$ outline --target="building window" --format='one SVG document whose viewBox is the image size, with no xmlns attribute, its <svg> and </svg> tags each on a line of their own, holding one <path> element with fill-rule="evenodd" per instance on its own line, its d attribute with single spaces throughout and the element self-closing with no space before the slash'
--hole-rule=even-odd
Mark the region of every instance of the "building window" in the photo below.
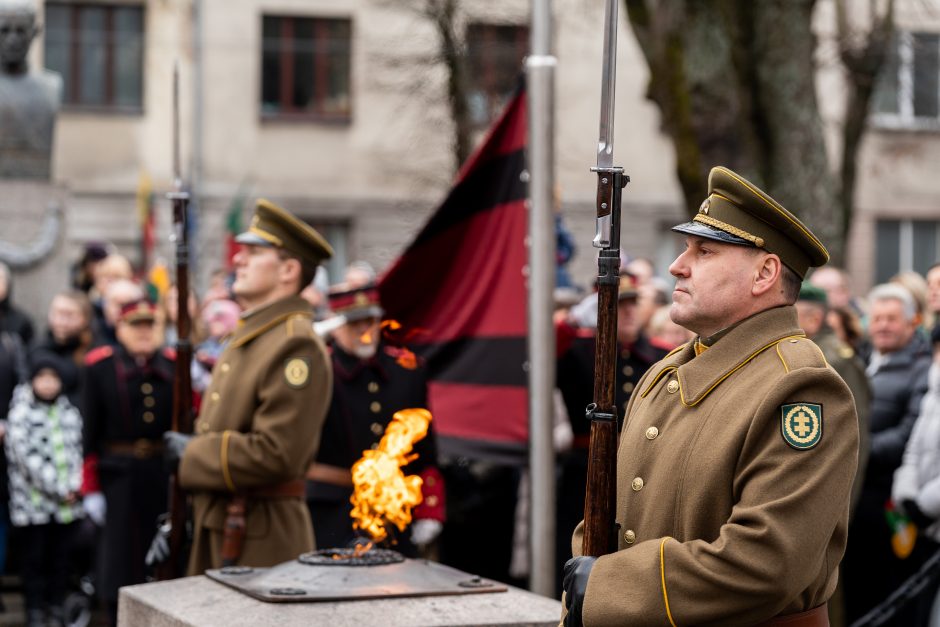
<svg viewBox="0 0 940 627">
<path fill-rule="evenodd" d="M 468 25 L 467 32 L 468 78 L 467 100 L 470 119 L 476 128 L 486 128 L 498 116 L 516 88 L 523 69 L 523 61 L 529 46 L 529 30 L 526 26 L 473 23 Z"/>
<path fill-rule="evenodd" d="M 873 109 L 875 123 L 882 127 L 909 128 L 940 128 L 940 35 L 933 33 L 899 32 L 891 46 L 888 57 L 880 75 L 874 96 Z"/>
<path fill-rule="evenodd" d="M 899 271 L 915 271 L 923 275 L 936 262 L 940 259 L 940 222 L 928 220 L 878 220 L 876 227 L 876 282 L 881 283 L 886 282 Z"/>
<path fill-rule="evenodd" d="M 285 118 L 294 117 L 326 120 L 349 121 L 351 117 L 351 20 L 345 19 L 308 18 L 275 16 L 263 16 L 261 113 L 263 117 Z"/>
<path fill-rule="evenodd" d="M 66 106 L 88 107 L 115 110 L 140 111 L 142 107 L 144 9 L 138 6 L 47 2 L 45 6 L 44 58 L 46 67 L 60 74 L 63 80 L 63 101 Z"/>
</svg>

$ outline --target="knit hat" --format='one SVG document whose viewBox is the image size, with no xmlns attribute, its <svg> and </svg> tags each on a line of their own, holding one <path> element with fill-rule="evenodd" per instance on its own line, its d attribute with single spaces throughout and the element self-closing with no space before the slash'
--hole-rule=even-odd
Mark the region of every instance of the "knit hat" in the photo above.
<svg viewBox="0 0 940 627">
<path fill-rule="evenodd" d="M 52 369 L 58 376 L 62 383 L 62 390 L 69 389 L 75 385 L 78 376 L 77 368 L 73 362 L 66 358 L 60 356 L 54 352 L 44 348 L 37 348 L 30 351 L 28 362 L 30 379 L 34 378 L 39 371 L 46 368 Z"/>
</svg>

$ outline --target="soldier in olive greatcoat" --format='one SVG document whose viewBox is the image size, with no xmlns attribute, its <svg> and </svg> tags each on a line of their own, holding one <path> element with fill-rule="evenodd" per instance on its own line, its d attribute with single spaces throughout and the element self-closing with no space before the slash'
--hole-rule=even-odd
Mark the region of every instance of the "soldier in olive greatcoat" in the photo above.
<svg viewBox="0 0 940 627">
<path fill-rule="evenodd" d="M 827 250 L 804 224 L 768 195 L 732 171 L 719 167 L 710 171 L 709 194 L 693 220 L 672 229 L 686 235 L 685 249 L 669 268 L 677 280 L 671 310 L 672 320 L 697 334 L 696 339 L 676 349 L 651 368 L 635 388 L 622 429 L 618 453 L 615 518 L 619 527 L 616 552 L 598 557 L 581 555 L 583 524 L 572 537 L 574 556 L 565 566 L 565 625 L 765 625 L 812 626 L 828 624 L 825 605 L 835 588 L 846 540 L 850 497 L 858 450 L 858 424 L 851 392 L 798 325 L 795 303 L 805 271 L 828 261 Z"/>
<path fill-rule="evenodd" d="M 311 522 L 304 500 L 304 476 L 308 462 L 316 452 L 331 392 L 331 372 L 325 347 L 313 331 L 311 309 L 298 293 L 312 281 L 317 265 L 332 255 L 332 249 L 319 233 L 283 209 L 265 200 L 259 200 L 249 230 L 236 238 L 243 248 L 235 256 L 235 278 L 232 291 L 244 311 L 237 327 L 215 365 L 211 383 L 205 392 L 193 437 L 171 432 L 166 436 L 168 462 L 179 462 L 179 484 L 193 495 L 193 539 L 188 572 L 194 575 L 225 564 L 265 567 L 293 559 L 314 546 Z M 228 519 L 234 524 L 243 516 L 244 526 L 230 536 L 223 552 L 223 539 Z"/>
</svg>

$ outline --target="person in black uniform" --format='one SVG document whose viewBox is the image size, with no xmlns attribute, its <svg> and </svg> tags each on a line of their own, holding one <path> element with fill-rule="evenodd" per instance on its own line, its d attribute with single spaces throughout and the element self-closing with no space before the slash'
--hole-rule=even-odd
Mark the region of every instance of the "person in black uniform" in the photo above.
<svg viewBox="0 0 940 627">
<path fill-rule="evenodd" d="M 307 500 L 312 519 L 317 546 L 322 548 L 343 547 L 357 539 L 350 516 L 352 487 L 351 466 L 362 457 L 363 451 L 377 446 L 396 411 L 412 408 L 427 408 L 427 383 L 425 369 L 409 351 L 387 345 L 380 337 L 380 320 L 382 315 L 377 288 L 373 284 L 351 289 L 340 286 L 331 291 L 329 298 L 331 308 L 341 324 L 333 330 L 330 346 L 333 371 L 333 394 L 317 455 L 307 474 Z M 415 445 L 416 459 L 402 469 L 405 475 L 419 475 L 422 479 L 423 502 L 413 510 L 413 521 L 409 528 L 397 536 L 397 550 L 411 556 L 429 546 L 439 536 L 444 518 L 444 483 L 437 466 L 437 449 L 432 421 L 426 437 Z"/>
<path fill-rule="evenodd" d="M 86 512 L 102 529 L 98 544 L 97 563 L 97 587 L 99 595 L 109 608 L 111 621 L 115 623 L 119 587 L 144 582 L 146 573 L 144 558 L 153 534 L 156 519 L 166 509 L 168 476 L 163 463 L 162 434 L 171 428 L 175 354 L 168 347 L 161 350 L 155 323 L 156 307 L 146 300 L 138 300 L 123 306 L 116 328 L 119 345 L 98 347 L 86 355 L 82 402 L 84 454 L 85 459 L 82 491 Z"/>
<path fill-rule="evenodd" d="M 571 450 L 559 453 L 558 497 L 556 515 L 556 560 L 560 565 L 572 557 L 570 540 L 575 527 L 583 519 L 587 473 L 590 423 L 585 417 L 585 407 L 593 401 L 595 346 L 595 328 L 579 327 L 569 319 L 556 323 L 557 386 L 561 392 L 574 436 Z M 616 404 L 621 424 L 634 387 L 649 367 L 665 356 L 668 352 L 651 344 L 642 329 L 637 314 L 638 285 L 635 277 L 627 272 L 620 276 L 617 325 L 618 347 L 616 369 Z M 556 590 L 559 595 L 562 569 L 557 570 Z"/>
</svg>

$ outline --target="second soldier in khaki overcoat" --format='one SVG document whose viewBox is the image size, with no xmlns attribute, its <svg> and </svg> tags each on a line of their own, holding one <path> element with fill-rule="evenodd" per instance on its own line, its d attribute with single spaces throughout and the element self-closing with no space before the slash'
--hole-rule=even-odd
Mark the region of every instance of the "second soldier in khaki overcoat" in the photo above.
<svg viewBox="0 0 940 627">
<path fill-rule="evenodd" d="M 235 258 L 235 280 L 231 291 L 246 311 L 213 370 L 212 382 L 206 391 L 192 440 L 178 434 L 168 436 L 168 450 L 180 451 L 179 481 L 193 496 L 193 544 L 188 568 L 191 576 L 226 564 L 265 567 L 289 560 L 314 547 L 310 517 L 304 501 L 304 475 L 309 459 L 315 454 L 331 393 L 331 373 L 326 349 L 313 331 L 310 307 L 298 294 L 310 281 L 318 263 L 332 255 L 332 250 L 317 232 L 274 204 L 260 199 L 250 229 L 236 239 L 244 246 Z M 244 532 L 236 538 L 234 554 L 231 542 L 223 555 L 223 534 L 234 502 L 244 506 Z"/>
<path fill-rule="evenodd" d="M 686 236 L 686 248 L 669 268 L 676 279 L 671 318 L 699 336 L 665 357 L 645 374 L 633 393 L 621 435 L 617 463 L 616 522 L 619 526 L 616 552 L 599 557 L 574 557 L 565 565 L 565 625 L 597 627 L 619 625 L 763 625 L 814 626 L 826 624 L 826 603 L 835 588 L 846 539 L 851 487 L 856 468 L 858 429 L 853 400 L 848 388 L 798 326 L 794 303 L 807 268 L 825 263 L 829 255 L 815 236 L 789 212 L 746 180 L 724 168 L 712 169 L 708 197 L 693 221 L 673 228 Z M 573 553 L 581 554 L 582 526 L 573 537 Z"/>
</svg>

